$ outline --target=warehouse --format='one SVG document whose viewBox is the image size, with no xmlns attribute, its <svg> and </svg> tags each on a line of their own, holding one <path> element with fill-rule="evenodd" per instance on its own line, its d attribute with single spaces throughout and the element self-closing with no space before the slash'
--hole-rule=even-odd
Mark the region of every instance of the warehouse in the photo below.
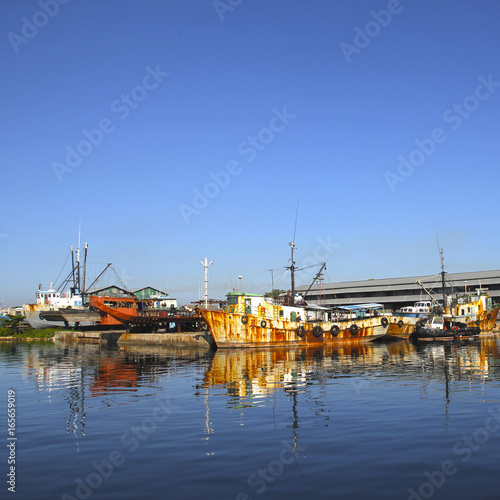
<svg viewBox="0 0 500 500">
<path fill-rule="evenodd" d="M 326 306 L 332 306 L 367 303 L 372 302 L 383 304 L 386 309 L 397 309 L 404 306 L 411 305 L 420 300 L 429 298 L 427 294 L 417 281 L 421 282 L 426 289 L 430 290 L 436 299 L 441 299 L 442 295 L 441 275 L 434 275 L 416 276 L 403 278 L 381 279 L 372 279 L 360 281 L 314 284 L 307 293 L 309 286 L 297 287 L 297 293 L 302 295 L 307 292 L 305 299 L 308 304 L 316 304 Z M 473 291 L 479 288 L 489 291 L 490 295 L 496 302 L 500 302 L 500 270 L 446 274 L 446 294 L 454 294 Z"/>
</svg>

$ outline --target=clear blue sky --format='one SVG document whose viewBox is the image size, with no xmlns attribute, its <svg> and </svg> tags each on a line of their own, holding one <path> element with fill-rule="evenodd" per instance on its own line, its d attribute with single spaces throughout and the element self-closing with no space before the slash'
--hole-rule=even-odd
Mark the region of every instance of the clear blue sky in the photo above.
<svg viewBox="0 0 500 500">
<path fill-rule="evenodd" d="M 253 293 L 263 289 L 288 263 L 297 207 L 296 262 L 301 267 L 327 260 L 327 276 L 331 282 L 438 273 L 437 233 L 449 272 L 498 269 L 499 225 L 498 192 L 500 173 L 500 2 L 452 0 L 313 1 L 285 0 L 177 0 L 4 0 L 0 7 L 2 79 L 1 105 L 2 181 L 0 233 L 0 301 L 3 307 L 33 301 L 37 285 L 56 279 L 71 245 L 77 245 L 80 220 L 83 240 L 89 243 L 89 271 L 94 278 L 104 264 L 111 261 L 130 288 L 148 285 L 164 288 L 181 303 L 199 299 L 204 257 L 214 261 L 209 270 L 211 298 L 221 298 L 242 277 L 242 289 Z M 308 283 L 315 269 L 297 275 L 298 284 Z"/>
</svg>

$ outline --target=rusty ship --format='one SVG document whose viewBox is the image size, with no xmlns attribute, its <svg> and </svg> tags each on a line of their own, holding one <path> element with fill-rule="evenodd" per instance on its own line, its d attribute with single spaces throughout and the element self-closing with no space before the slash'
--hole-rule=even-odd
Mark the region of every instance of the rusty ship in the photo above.
<svg viewBox="0 0 500 500">
<path fill-rule="evenodd" d="M 227 294 L 227 305 L 223 309 L 214 307 L 198 307 L 197 310 L 207 324 L 217 346 L 252 347 L 260 346 L 319 345 L 341 341 L 366 340 L 394 337 L 408 338 L 418 319 L 393 316 L 384 313 L 380 304 L 365 304 L 332 310 L 325 308 L 276 304 L 262 295 L 231 292 Z"/>
<path fill-rule="evenodd" d="M 91 307 L 98 311 L 104 318 L 110 318 L 130 331 L 155 332 L 161 329 L 167 331 L 199 331 L 206 330 L 206 325 L 202 324 L 202 319 L 196 312 L 183 308 L 178 308 L 176 300 L 163 296 L 153 297 L 141 300 L 134 296 L 125 296 L 121 297 L 90 295 L 89 299 Z"/>
<path fill-rule="evenodd" d="M 295 287 L 295 272 L 300 269 L 295 266 L 294 255 L 295 245 L 293 241 L 288 244 L 291 248 L 291 264 L 286 269 L 290 270 L 291 280 L 291 292 L 281 299 L 237 292 L 227 293 L 227 304 L 223 309 L 206 306 L 197 308 L 198 313 L 202 316 L 208 327 L 217 346 L 253 347 L 258 346 L 314 345 L 346 341 L 373 340 L 380 338 L 408 338 L 415 328 L 417 318 L 406 318 L 385 313 L 381 304 L 372 303 L 332 308 L 327 308 L 316 305 L 309 306 L 302 300 L 296 300 Z M 315 276 L 316 281 L 327 264 L 322 263 L 321 271 Z"/>
<path fill-rule="evenodd" d="M 453 297 L 446 294 L 444 264 L 441 250 L 443 300 L 440 304 L 429 294 L 435 305 L 432 309 L 428 303 L 423 314 L 410 314 L 386 313 L 380 304 L 365 304 L 328 308 L 315 305 L 308 306 L 304 301 L 296 303 L 295 286 L 295 272 L 297 268 L 294 261 L 295 244 L 291 241 L 291 264 L 288 268 L 291 273 L 291 292 L 279 304 L 275 299 L 261 295 L 232 292 L 227 294 L 227 304 L 224 308 L 198 307 L 198 312 L 204 319 L 217 345 L 246 347 L 287 345 L 291 344 L 312 345 L 358 340 L 373 340 L 381 338 L 391 339 L 395 338 L 408 339 L 415 331 L 418 322 L 438 313 L 451 317 L 475 331 L 489 332 L 493 330 L 500 306 L 494 303 L 487 292 L 482 290 Z"/>
<path fill-rule="evenodd" d="M 441 270 L 440 275 L 442 296 L 440 301 L 433 295 L 432 291 L 426 288 L 420 280 L 416 282 L 428 295 L 431 302 L 429 306 L 430 312 L 426 318 L 431 324 L 433 317 L 442 317 L 449 323 L 450 321 L 462 325 L 464 329 L 469 329 L 474 332 L 480 331 L 486 333 L 492 332 L 498 315 L 500 310 L 500 304 L 494 302 L 488 291 L 480 287 L 473 291 L 467 291 L 467 287 L 465 287 L 464 293 L 453 293 L 453 285 L 447 281 L 444 263 L 443 249 L 440 249 Z M 420 320 L 419 325 L 424 324 Z"/>
</svg>

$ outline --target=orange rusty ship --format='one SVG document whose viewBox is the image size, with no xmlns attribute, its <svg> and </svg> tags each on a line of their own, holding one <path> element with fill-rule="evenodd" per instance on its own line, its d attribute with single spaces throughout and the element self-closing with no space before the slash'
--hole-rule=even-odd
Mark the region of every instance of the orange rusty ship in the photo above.
<svg viewBox="0 0 500 500">
<path fill-rule="evenodd" d="M 318 345 L 349 340 L 370 340 L 393 337 L 408 338 L 417 322 L 417 318 L 404 318 L 385 314 L 380 304 L 365 304 L 357 306 L 349 306 L 333 310 L 316 306 L 303 306 L 274 304 L 272 300 L 261 295 L 232 292 L 227 294 L 227 305 L 223 309 L 211 307 L 197 309 L 198 313 L 203 317 L 218 346 L 235 346 L 242 347 L 300 345 Z"/>
<path fill-rule="evenodd" d="M 165 307 L 161 300 L 150 298 L 152 299 L 141 300 L 136 297 L 120 297 L 89 295 L 90 305 L 97 310 L 104 316 L 110 317 L 130 329 L 139 329 L 142 331 L 157 331 L 161 329 L 169 330 L 173 324 L 177 331 L 186 330 L 197 331 L 201 329 L 201 317 L 193 311 L 184 310 L 179 310 L 174 306 L 169 306 Z"/>
</svg>

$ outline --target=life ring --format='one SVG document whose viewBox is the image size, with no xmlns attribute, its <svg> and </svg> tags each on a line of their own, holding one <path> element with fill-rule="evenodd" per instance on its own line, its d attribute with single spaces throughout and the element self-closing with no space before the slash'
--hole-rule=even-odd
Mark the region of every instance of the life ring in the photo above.
<svg viewBox="0 0 500 500">
<path fill-rule="evenodd" d="M 404 322 L 401 320 L 399 320 L 398 323 L 397 322 L 399 328 L 402 328 L 404 326 Z"/>
<path fill-rule="evenodd" d="M 50 302 L 48 298 L 45 299 L 45 304 L 49 304 Z"/>
<path fill-rule="evenodd" d="M 351 324 L 351 326 L 349 328 L 351 335 L 356 336 L 359 330 L 359 327 L 355 324 Z"/>
<path fill-rule="evenodd" d="M 381 324 L 384 328 L 387 327 L 389 322 L 387 318 L 386 317 L 382 317 L 381 322 Z"/>
<path fill-rule="evenodd" d="M 296 330 L 296 333 L 299 338 L 300 338 L 304 337 L 305 333 L 305 328 L 303 326 L 299 326 Z"/>
<path fill-rule="evenodd" d="M 454 326 L 453 325 L 452 330 L 457 330 L 457 328 L 458 327 Z"/>
<path fill-rule="evenodd" d="M 490 320 L 492 316 L 491 317 L 491 313 L 488 313 L 487 315 L 487 319 Z"/>
<path fill-rule="evenodd" d="M 64 294 L 65 293 L 61 294 L 61 298 L 65 298 L 67 296 Z"/>
<path fill-rule="evenodd" d="M 244 316 L 241 318 L 241 322 L 244 324 L 247 324 L 248 322 L 248 316 Z"/>
<path fill-rule="evenodd" d="M 261 327 L 264 328 L 267 326 L 267 322 L 264 320 L 262 320 L 260 324 Z"/>
<path fill-rule="evenodd" d="M 312 331 L 314 336 L 317 338 L 321 337 L 323 331 L 321 326 L 315 326 Z"/>
<path fill-rule="evenodd" d="M 340 330 L 338 325 L 333 325 L 330 330 L 331 335 L 335 337 L 339 335 Z"/>
</svg>

